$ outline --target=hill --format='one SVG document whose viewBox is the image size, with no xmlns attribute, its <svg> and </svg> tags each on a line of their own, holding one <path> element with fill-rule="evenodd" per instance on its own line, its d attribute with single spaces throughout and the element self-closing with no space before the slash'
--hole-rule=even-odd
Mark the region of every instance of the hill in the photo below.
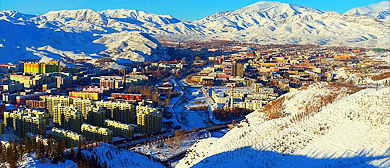
<svg viewBox="0 0 390 168">
<path fill-rule="evenodd" d="M 316 83 L 302 90 L 297 90 L 286 94 L 265 107 L 248 115 L 244 121 L 221 138 L 215 138 L 203 140 L 193 145 L 189 151 L 176 167 L 296 167 L 390 167 L 390 132 L 389 128 L 390 124 L 390 88 L 363 88 L 324 83 Z"/>
</svg>

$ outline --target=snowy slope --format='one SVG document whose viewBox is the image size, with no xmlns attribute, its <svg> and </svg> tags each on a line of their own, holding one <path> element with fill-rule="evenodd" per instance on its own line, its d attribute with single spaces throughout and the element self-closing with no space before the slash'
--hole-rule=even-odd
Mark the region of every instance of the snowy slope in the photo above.
<svg viewBox="0 0 390 168">
<path fill-rule="evenodd" d="M 216 31 L 243 30 L 250 27 L 262 25 L 269 25 L 271 26 L 275 24 L 275 21 L 279 21 L 284 19 L 290 17 L 304 13 L 322 13 L 321 11 L 307 7 L 289 4 L 278 2 L 269 2 L 262 1 L 237 10 L 224 12 L 220 12 L 210 16 L 208 16 L 200 20 L 196 21 L 196 23 L 204 25 L 207 27 L 215 29 Z"/>
<path fill-rule="evenodd" d="M 51 12 L 40 16 L 26 15 L 13 11 L 4 11 L 0 13 L 0 40 L 2 44 L 0 48 L 0 63 L 16 62 L 23 59 L 83 59 L 98 58 L 102 56 L 108 56 L 116 59 L 120 58 L 125 60 L 134 61 L 142 61 L 166 59 L 170 57 L 165 54 L 163 49 L 157 40 L 148 35 L 137 31 L 129 30 L 115 31 L 104 26 L 110 21 L 98 13 L 91 10 L 76 10 L 72 11 Z"/>
<path fill-rule="evenodd" d="M 385 20 L 390 21 L 390 1 L 383 1 L 381 2 L 369 5 L 364 7 L 360 7 L 354 8 L 344 13 L 344 14 L 351 15 L 360 15 L 372 17 L 377 19 L 381 19 Z"/>
<path fill-rule="evenodd" d="M 344 15 L 334 12 L 326 12 L 303 6 L 296 5 L 277 2 L 267 2 L 262 1 L 238 10 L 218 13 L 204 18 L 195 22 L 212 29 L 213 33 L 205 39 L 216 39 L 235 40 L 265 44 L 317 44 L 340 45 L 377 46 L 384 46 L 389 47 L 388 40 L 390 32 L 390 27 L 389 22 L 384 22 L 378 21 L 370 17 Z"/>
<path fill-rule="evenodd" d="M 112 168 L 129 168 L 127 167 L 136 168 L 164 168 L 164 167 L 161 163 L 157 162 L 155 162 L 140 154 L 127 150 L 123 149 L 119 149 L 118 147 L 108 144 L 104 143 L 99 143 L 102 145 L 96 148 L 92 148 L 91 150 L 87 149 L 83 150 L 83 154 L 89 156 L 87 157 L 91 157 L 92 154 L 100 160 L 101 164 L 103 164 L 104 160 L 107 164 L 107 167 Z"/>
<path fill-rule="evenodd" d="M 23 160 L 18 163 L 19 164 L 18 167 L 25 168 L 49 168 L 47 167 L 54 168 L 75 168 L 77 167 L 77 163 L 74 162 L 66 159 L 64 163 L 60 162 L 59 162 L 56 164 L 50 163 L 50 161 L 48 160 L 42 159 L 37 159 L 31 156 L 24 155 L 22 159 Z M 45 160 L 45 162 L 42 162 L 42 160 Z"/>
<path fill-rule="evenodd" d="M 322 83 L 309 86 L 306 90 L 290 92 L 282 97 L 283 101 L 281 108 L 284 117 L 272 120 L 267 120 L 267 113 L 256 111 L 247 116 L 247 120 L 242 122 L 239 126 L 228 132 L 224 137 L 203 140 L 193 146 L 176 167 L 224 167 L 228 166 L 251 167 L 368 167 L 390 167 L 390 132 L 389 128 L 390 124 L 390 88 L 372 89 L 365 89 L 353 94 L 348 93 L 350 88 Z"/>
<path fill-rule="evenodd" d="M 90 159 L 92 155 L 99 160 L 99 164 L 103 165 L 103 162 L 106 162 L 108 168 L 129 168 L 127 167 L 136 168 L 165 168 L 162 164 L 158 162 L 154 162 L 145 156 L 128 150 L 123 149 L 119 149 L 118 147 L 108 144 L 100 142 L 101 146 L 89 149 L 90 148 L 82 149 L 83 156 Z M 18 163 L 19 167 L 23 167 L 50 168 L 70 168 L 77 167 L 77 164 L 72 161 L 66 159 L 64 163 L 59 162 L 56 164 L 50 163 L 50 160 L 45 159 L 39 160 L 33 157 L 34 155 L 30 157 L 24 154 L 23 160 Z M 77 151 L 77 148 L 74 148 L 75 152 Z M 41 161 L 44 160 L 44 162 Z"/>
</svg>

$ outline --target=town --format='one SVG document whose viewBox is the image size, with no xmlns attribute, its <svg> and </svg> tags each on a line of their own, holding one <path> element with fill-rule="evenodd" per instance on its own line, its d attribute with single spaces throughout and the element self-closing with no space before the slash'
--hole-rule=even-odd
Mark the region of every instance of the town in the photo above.
<svg viewBox="0 0 390 168">
<path fill-rule="evenodd" d="M 199 49 L 166 48 L 179 55 L 186 49 L 194 56 L 182 56 L 170 61 L 124 63 L 118 68 L 108 68 L 113 65 L 110 59 L 101 58 L 96 64 L 85 63 L 86 59 L 73 62 L 54 60 L 43 62 L 35 60 L 26 60 L 16 64 L 0 64 L 1 92 L 2 100 L 0 104 L 0 131 L 2 142 L 5 146 L 23 142 L 34 143 L 38 146 L 45 146 L 41 150 L 55 148 L 67 149 L 80 148 L 96 142 L 105 142 L 149 156 L 166 163 L 178 158 L 197 140 L 214 136 L 219 137 L 232 128 L 248 114 L 266 105 L 284 94 L 308 85 L 321 81 L 346 83 L 363 85 L 390 86 L 390 81 L 385 79 L 390 77 L 389 67 L 386 58 L 380 56 L 389 52 L 385 50 L 374 48 L 360 48 L 288 45 L 278 46 L 245 46 L 239 47 L 226 46 L 217 48 Z"/>
</svg>

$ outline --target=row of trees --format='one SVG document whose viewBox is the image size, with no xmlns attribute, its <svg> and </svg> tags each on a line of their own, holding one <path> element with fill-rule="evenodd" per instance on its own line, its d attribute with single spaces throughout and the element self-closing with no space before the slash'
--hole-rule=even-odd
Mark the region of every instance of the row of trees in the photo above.
<svg viewBox="0 0 390 168">
<path fill-rule="evenodd" d="M 27 155 L 29 156 L 31 152 L 35 153 L 35 156 L 38 158 L 46 157 L 50 159 L 55 163 L 59 161 L 59 160 L 63 161 L 65 160 L 64 155 L 64 151 L 66 147 L 65 141 L 61 140 L 57 140 L 56 144 L 51 137 L 44 142 L 41 138 L 35 138 L 35 137 L 31 139 L 27 134 L 23 141 L 20 139 L 15 138 L 13 141 L 11 140 L 8 141 L 8 145 L 0 145 L 0 162 L 8 162 L 11 168 L 17 166 L 17 162 L 22 159 L 23 155 Z"/>
<path fill-rule="evenodd" d="M 15 168 L 19 165 L 16 164 L 22 159 L 24 155 L 28 156 L 32 153 L 34 153 L 36 159 L 41 159 L 45 158 L 50 159 L 53 164 L 57 164 L 59 162 L 65 162 L 65 159 L 71 160 L 77 163 L 79 167 L 86 167 L 103 168 L 107 167 L 106 162 L 100 162 L 98 158 L 93 155 L 90 157 L 86 157 L 81 153 L 83 149 L 96 147 L 101 143 L 96 143 L 88 145 L 83 141 L 79 143 L 76 152 L 72 146 L 68 153 L 66 150 L 67 148 L 64 140 L 58 139 L 55 142 L 49 134 L 48 138 L 44 141 L 40 138 L 30 138 L 27 134 L 24 140 L 15 138 L 14 140 L 9 140 L 7 145 L 0 144 L 0 162 L 5 164 L 5 162 L 9 163 L 10 168 Z"/>
<path fill-rule="evenodd" d="M 232 109 L 226 109 L 228 110 L 222 109 L 217 109 L 213 110 L 213 115 L 214 115 L 216 119 L 223 121 L 227 121 L 239 118 L 242 118 L 248 114 L 252 112 L 252 110 L 240 108 L 234 108 Z"/>
<path fill-rule="evenodd" d="M 283 96 L 271 102 L 264 106 L 261 112 L 265 112 L 267 115 L 269 120 L 276 119 L 282 117 L 283 117 L 283 103 L 285 99 L 285 97 Z"/>
</svg>

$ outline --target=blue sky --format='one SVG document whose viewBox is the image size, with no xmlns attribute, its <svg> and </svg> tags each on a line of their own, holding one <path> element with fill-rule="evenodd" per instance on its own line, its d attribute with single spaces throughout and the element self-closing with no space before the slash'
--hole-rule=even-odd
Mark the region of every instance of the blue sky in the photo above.
<svg viewBox="0 0 390 168">
<path fill-rule="evenodd" d="M 0 10 L 13 10 L 28 14 L 42 14 L 53 10 L 76 9 L 92 9 L 98 11 L 109 9 L 117 9 L 121 8 L 142 10 L 147 12 L 159 14 L 168 14 L 180 19 L 185 19 L 189 20 L 198 19 L 214 13 L 220 11 L 235 10 L 257 2 L 259 0 L 0 0 Z M 322 10 L 335 11 L 342 13 L 352 8 L 356 7 L 365 6 L 369 4 L 381 2 L 381 0 L 281 0 L 280 2 L 303 5 Z"/>
</svg>

